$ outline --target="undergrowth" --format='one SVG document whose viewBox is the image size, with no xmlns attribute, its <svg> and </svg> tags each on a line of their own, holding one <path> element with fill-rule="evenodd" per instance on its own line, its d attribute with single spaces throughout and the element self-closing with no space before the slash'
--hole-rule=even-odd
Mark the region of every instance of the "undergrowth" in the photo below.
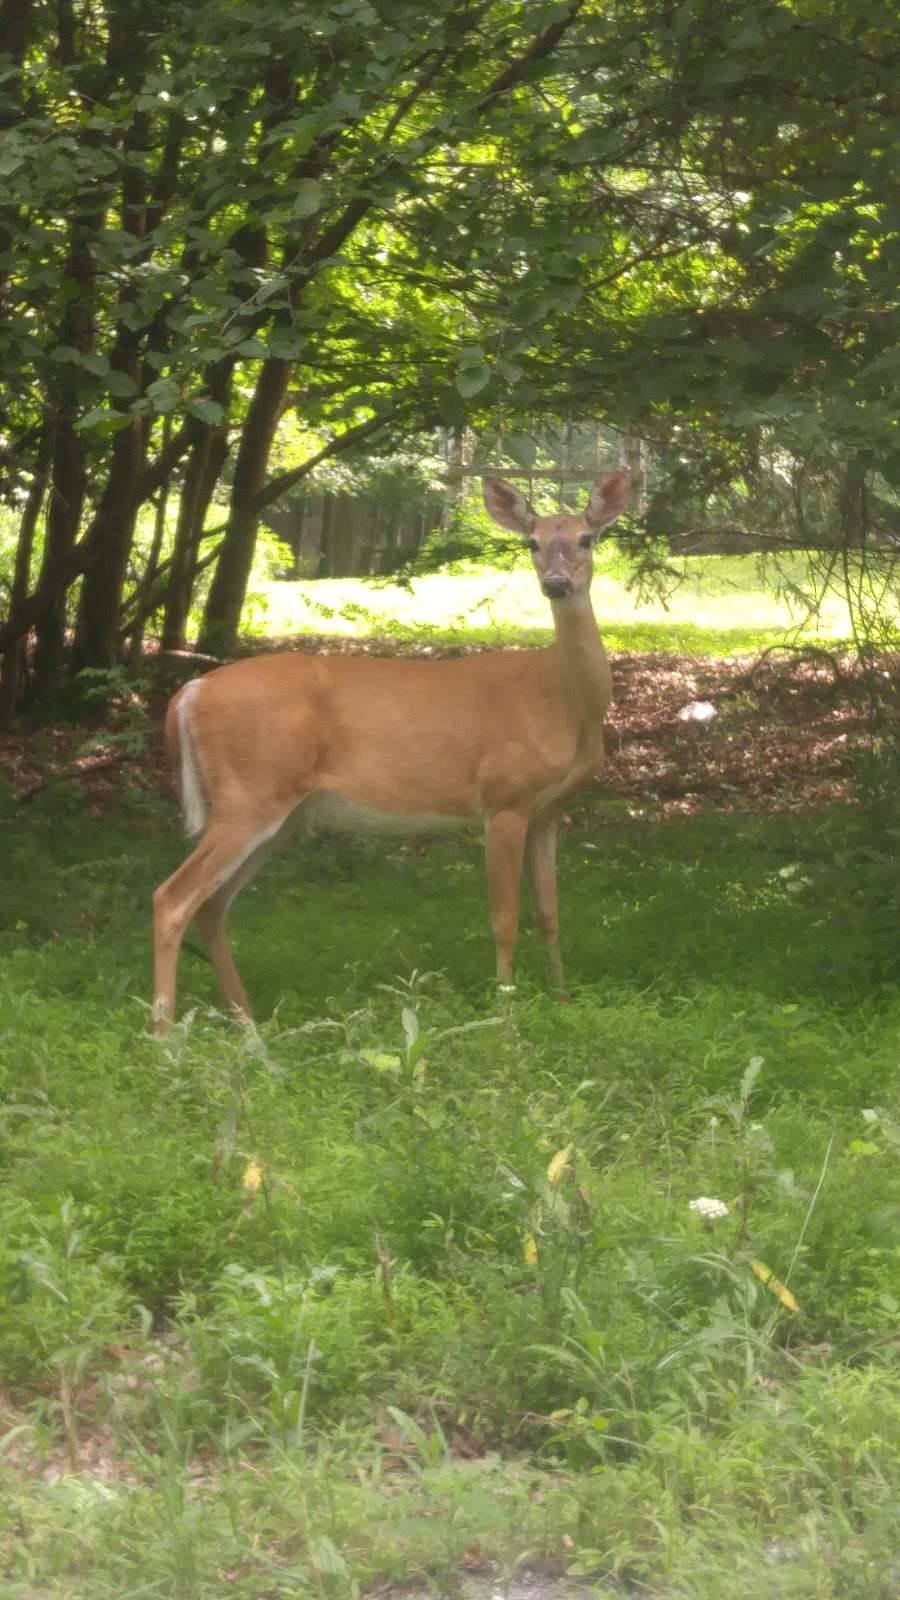
<svg viewBox="0 0 900 1600">
<path fill-rule="evenodd" d="M 575 998 L 562 1008 L 545 995 L 539 941 L 525 928 L 517 995 L 500 1005 L 486 979 L 491 954 L 478 845 L 301 845 L 276 859 L 234 909 L 234 946 L 261 1028 L 241 1035 L 219 1013 L 212 977 L 196 944 L 182 958 L 180 1024 L 165 1044 L 148 1037 L 149 892 L 180 858 L 175 818 L 148 795 L 97 824 L 60 784 L 0 830 L 0 1072 L 3 1130 L 0 1267 L 6 1309 L 0 1325 L 4 1597 L 348 1595 L 394 1583 L 452 1592 L 467 1571 L 503 1585 L 523 1563 L 588 1580 L 595 1595 L 893 1597 L 898 1590 L 898 1275 L 897 969 L 891 922 L 848 888 L 846 861 L 865 862 L 849 813 L 753 822 L 735 815 L 658 826 L 585 815 L 563 847 L 563 928 Z"/>
</svg>

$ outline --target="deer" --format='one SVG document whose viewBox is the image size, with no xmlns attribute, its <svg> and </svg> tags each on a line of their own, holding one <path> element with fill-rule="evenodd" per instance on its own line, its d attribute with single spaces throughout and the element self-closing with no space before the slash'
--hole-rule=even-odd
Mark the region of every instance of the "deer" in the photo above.
<svg viewBox="0 0 900 1600">
<path fill-rule="evenodd" d="M 591 783 L 603 759 L 602 726 L 612 700 L 611 672 L 590 599 L 594 541 L 627 507 L 628 473 L 614 470 L 595 483 L 582 511 L 539 516 L 525 495 L 500 477 L 481 480 L 486 509 L 498 525 L 524 541 L 552 615 L 555 641 L 546 649 L 504 650 L 451 660 L 275 653 L 234 661 L 187 683 L 170 701 L 164 730 L 188 836 L 201 835 L 197 848 L 154 893 L 154 1030 L 166 1034 L 175 1018 L 177 958 L 187 926 L 194 919 L 229 1010 L 238 1021 L 252 1025 L 252 1011 L 225 937 L 225 913 L 293 823 L 319 834 L 432 832 L 482 822 L 485 836 L 485 870 L 499 986 L 511 989 L 524 864 L 555 994 L 567 998 L 560 947 L 556 847 L 561 810 L 569 796 Z"/>
</svg>

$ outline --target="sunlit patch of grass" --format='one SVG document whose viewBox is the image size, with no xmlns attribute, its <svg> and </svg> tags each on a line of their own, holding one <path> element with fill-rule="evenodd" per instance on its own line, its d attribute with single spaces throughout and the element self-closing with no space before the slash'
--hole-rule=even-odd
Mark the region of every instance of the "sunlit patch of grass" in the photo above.
<svg viewBox="0 0 900 1600">
<path fill-rule="evenodd" d="M 384 636 L 440 644 L 548 643 L 550 636 L 547 608 L 530 570 L 518 567 L 507 571 L 484 569 L 425 576 L 406 586 L 352 579 L 265 583 L 258 586 L 257 598 L 248 615 L 249 632 L 285 635 L 307 632 L 358 637 Z M 774 576 L 765 574 L 753 557 L 692 557 L 677 563 L 685 577 L 667 599 L 640 598 L 630 586 L 622 557 L 611 551 L 600 555 L 593 590 L 594 605 L 605 637 L 612 648 L 624 650 L 672 650 L 711 654 L 748 654 L 775 643 L 804 623 L 804 610 L 780 592 Z M 807 624 L 802 636 L 829 641 L 844 638 L 850 631 L 846 607 L 836 595 L 828 595 L 816 622 Z"/>
</svg>

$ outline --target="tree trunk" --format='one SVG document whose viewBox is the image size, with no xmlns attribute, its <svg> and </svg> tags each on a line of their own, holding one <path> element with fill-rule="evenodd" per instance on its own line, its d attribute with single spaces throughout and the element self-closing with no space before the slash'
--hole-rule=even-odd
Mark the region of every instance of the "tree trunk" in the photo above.
<svg viewBox="0 0 900 1600">
<path fill-rule="evenodd" d="M 30 0 L 0 0 L 0 40 L 13 72 L 8 70 L 4 87 L 6 105 L 0 109 L 0 132 L 14 127 L 21 113 L 21 92 L 19 74 L 25 52 L 29 22 L 32 11 Z M 11 259 L 9 253 L 16 236 L 20 208 L 13 205 L 5 205 L 0 208 L 0 302 L 5 301 L 10 270 L 4 264 Z"/>
<path fill-rule="evenodd" d="M 79 604 L 73 666 L 75 672 L 88 668 L 112 668 L 118 659 L 122 599 L 138 506 L 136 485 L 143 458 L 144 427 L 140 418 L 136 417 L 115 436 L 111 466 L 98 513 L 102 534 L 98 532 L 99 552 L 84 578 Z"/>
<path fill-rule="evenodd" d="M 270 450 L 285 398 L 292 365 L 288 360 L 270 358 L 262 367 L 242 435 L 236 461 L 229 520 L 209 594 L 198 644 L 199 652 L 214 655 L 231 654 L 235 647 L 247 584 L 251 570 L 260 516 L 254 502 L 264 487 Z"/>
<path fill-rule="evenodd" d="M 129 658 L 133 663 L 139 661 L 142 654 L 145 627 L 149 617 L 149 604 L 159 566 L 164 539 L 171 480 L 168 475 L 160 488 L 155 511 L 153 535 L 143 576 L 137 586 L 134 598 L 134 621 L 129 638 Z M 163 423 L 161 449 L 165 451 L 171 440 L 171 417 L 167 414 Z"/>
<path fill-rule="evenodd" d="M 197 572 L 199 548 L 210 503 L 228 453 L 227 431 L 223 429 L 208 429 L 194 448 L 184 476 L 165 604 L 161 646 L 168 650 L 185 649 L 187 640 L 187 627 L 192 595 Z"/>
<path fill-rule="evenodd" d="M 205 426 L 197 438 L 185 469 L 165 604 L 162 638 L 163 649 L 176 650 L 185 648 L 188 617 L 196 574 L 199 548 L 210 503 L 229 451 L 227 421 L 218 427 Z M 224 417 L 228 415 L 235 362 L 230 359 L 211 368 L 205 387 L 210 398 L 222 406 Z"/>
<path fill-rule="evenodd" d="M 24 600 L 28 593 L 34 536 L 46 488 L 48 469 L 47 451 L 42 445 L 24 508 L 17 542 L 10 602 L 11 611 Z M 24 639 L 20 638 L 12 643 L 0 660 L 0 733 L 8 733 L 14 714 L 24 653 Z"/>
<path fill-rule="evenodd" d="M 73 661 L 74 669 L 112 667 L 118 659 L 121 608 L 139 501 L 136 487 L 144 458 L 148 429 L 146 421 L 134 418 L 115 435 L 108 480 L 101 500 L 104 536 L 98 559 L 85 576 L 81 591 Z M 137 112 L 122 145 L 125 158 L 122 177 L 122 226 L 134 239 L 144 238 L 147 219 L 147 180 L 141 164 L 149 145 L 149 114 Z M 131 327 L 129 314 L 138 294 L 137 283 L 128 279 L 119 294 L 119 323 L 110 360 L 111 368 L 131 381 L 132 392 L 138 392 L 140 335 Z M 128 48 L 123 30 L 128 13 L 123 13 L 110 33 L 110 57 Z M 115 401 L 117 409 L 128 416 L 131 404 L 127 398 Z M 138 47 L 132 65 L 139 70 L 142 51 Z"/>
<path fill-rule="evenodd" d="M 60 686 L 65 669 L 66 587 L 63 575 L 68 568 L 77 535 L 86 485 L 86 476 L 83 447 L 74 429 L 75 404 L 74 397 L 63 405 L 54 420 L 51 465 L 51 484 L 42 563 L 38 588 L 47 592 L 47 599 L 36 621 L 37 640 L 34 661 L 36 687 L 41 694 L 52 693 Z"/>
<path fill-rule="evenodd" d="M 70 563 L 79 529 L 86 486 L 85 450 L 74 425 L 79 413 L 78 378 L 70 363 L 58 367 L 58 376 L 48 386 L 51 440 L 50 495 L 39 587 L 48 593 L 36 622 L 35 679 L 39 693 L 53 694 L 61 683 L 65 668 L 66 592 L 63 575 Z M 58 343 L 85 354 L 92 349 L 94 338 L 93 290 L 96 268 L 91 248 L 105 215 L 91 186 L 78 199 L 69 220 L 69 240 L 64 278 L 78 289 L 67 300 L 58 324 Z M 60 0 L 56 16 L 59 62 L 71 66 L 76 52 L 76 24 L 72 0 Z"/>
</svg>

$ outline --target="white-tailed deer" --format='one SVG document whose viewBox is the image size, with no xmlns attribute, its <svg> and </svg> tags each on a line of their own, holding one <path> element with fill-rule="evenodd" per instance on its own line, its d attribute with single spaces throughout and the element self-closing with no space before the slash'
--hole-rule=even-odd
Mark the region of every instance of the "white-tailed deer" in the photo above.
<svg viewBox="0 0 900 1600">
<path fill-rule="evenodd" d="M 275 654 L 238 661 L 187 684 L 170 702 L 165 729 L 189 835 L 203 833 L 198 847 L 154 895 L 155 1027 L 164 1031 L 174 1017 L 177 956 L 187 924 L 194 918 L 232 1013 L 248 1021 L 251 1009 L 225 940 L 224 921 L 228 907 L 295 818 L 316 830 L 397 833 L 434 830 L 483 820 L 486 834 L 486 872 L 499 982 L 510 983 L 517 931 L 521 869 L 525 863 L 555 987 L 562 996 L 565 983 L 559 947 L 556 836 L 560 807 L 567 796 L 590 781 L 602 757 L 602 724 L 611 700 L 611 674 L 589 599 L 593 540 L 623 511 L 628 497 L 628 474 L 613 471 L 595 486 L 582 513 L 537 516 L 526 497 L 501 479 L 484 479 L 484 500 L 495 521 L 525 540 L 553 614 L 556 643 L 545 650 L 501 651 L 460 659 L 429 661 L 385 658 Z"/>
</svg>

